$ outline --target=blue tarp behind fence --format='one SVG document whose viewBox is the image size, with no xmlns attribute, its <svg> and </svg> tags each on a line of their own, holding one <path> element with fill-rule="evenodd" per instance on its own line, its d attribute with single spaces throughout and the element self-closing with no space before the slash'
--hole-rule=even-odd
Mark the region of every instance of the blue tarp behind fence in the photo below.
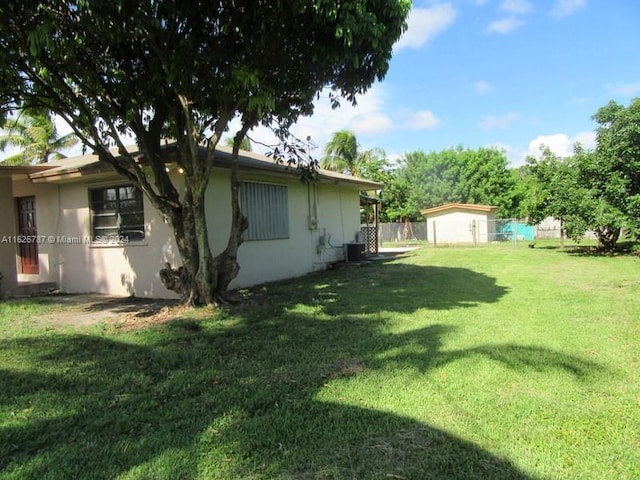
<svg viewBox="0 0 640 480">
<path fill-rule="evenodd" d="M 534 240 L 535 236 L 535 228 L 533 225 L 529 225 L 522 222 L 514 221 L 508 221 L 498 225 L 498 233 L 505 234 L 511 237 L 515 233 L 517 240 Z"/>
</svg>

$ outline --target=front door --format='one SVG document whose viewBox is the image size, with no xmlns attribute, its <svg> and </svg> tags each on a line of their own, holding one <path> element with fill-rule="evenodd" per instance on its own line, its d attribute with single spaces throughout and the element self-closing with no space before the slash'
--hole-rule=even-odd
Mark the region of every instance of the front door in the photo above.
<svg viewBox="0 0 640 480">
<path fill-rule="evenodd" d="M 18 251 L 20 267 L 20 273 L 25 274 L 38 274 L 39 272 L 37 235 L 35 200 L 33 195 L 28 197 L 21 197 L 17 199 L 18 221 Z"/>
</svg>

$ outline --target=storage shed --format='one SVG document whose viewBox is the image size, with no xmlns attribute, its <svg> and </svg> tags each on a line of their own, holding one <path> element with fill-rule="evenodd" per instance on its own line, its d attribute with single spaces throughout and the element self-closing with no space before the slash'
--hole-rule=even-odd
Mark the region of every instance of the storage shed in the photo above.
<svg viewBox="0 0 640 480">
<path fill-rule="evenodd" d="M 499 207 L 484 205 L 452 203 L 440 206 L 421 210 L 422 215 L 426 217 L 428 242 L 433 245 L 454 244 L 463 244 L 474 245 L 486 243 L 495 237 L 495 213 Z"/>
</svg>

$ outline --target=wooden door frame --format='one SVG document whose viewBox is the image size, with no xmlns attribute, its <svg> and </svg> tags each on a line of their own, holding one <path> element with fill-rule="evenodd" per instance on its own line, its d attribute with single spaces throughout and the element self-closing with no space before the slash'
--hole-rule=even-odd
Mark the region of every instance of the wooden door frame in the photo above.
<svg viewBox="0 0 640 480">
<path fill-rule="evenodd" d="M 38 243 L 36 242 L 37 234 L 36 199 L 34 195 L 29 196 L 16 197 L 17 228 L 17 237 L 18 271 L 19 274 L 28 274 L 35 275 L 39 274 Z"/>
</svg>

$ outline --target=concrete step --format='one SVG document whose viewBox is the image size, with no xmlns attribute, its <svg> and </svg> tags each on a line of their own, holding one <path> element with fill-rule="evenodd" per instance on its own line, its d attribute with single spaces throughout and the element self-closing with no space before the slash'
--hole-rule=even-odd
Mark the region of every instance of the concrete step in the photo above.
<svg viewBox="0 0 640 480">
<path fill-rule="evenodd" d="M 14 296 L 34 296 L 50 294 L 57 291 L 57 284 L 54 282 L 38 282 L 40 283 L 22 282 L 24 283 L 19 283 L 16 291 Z"/>
</svg>

